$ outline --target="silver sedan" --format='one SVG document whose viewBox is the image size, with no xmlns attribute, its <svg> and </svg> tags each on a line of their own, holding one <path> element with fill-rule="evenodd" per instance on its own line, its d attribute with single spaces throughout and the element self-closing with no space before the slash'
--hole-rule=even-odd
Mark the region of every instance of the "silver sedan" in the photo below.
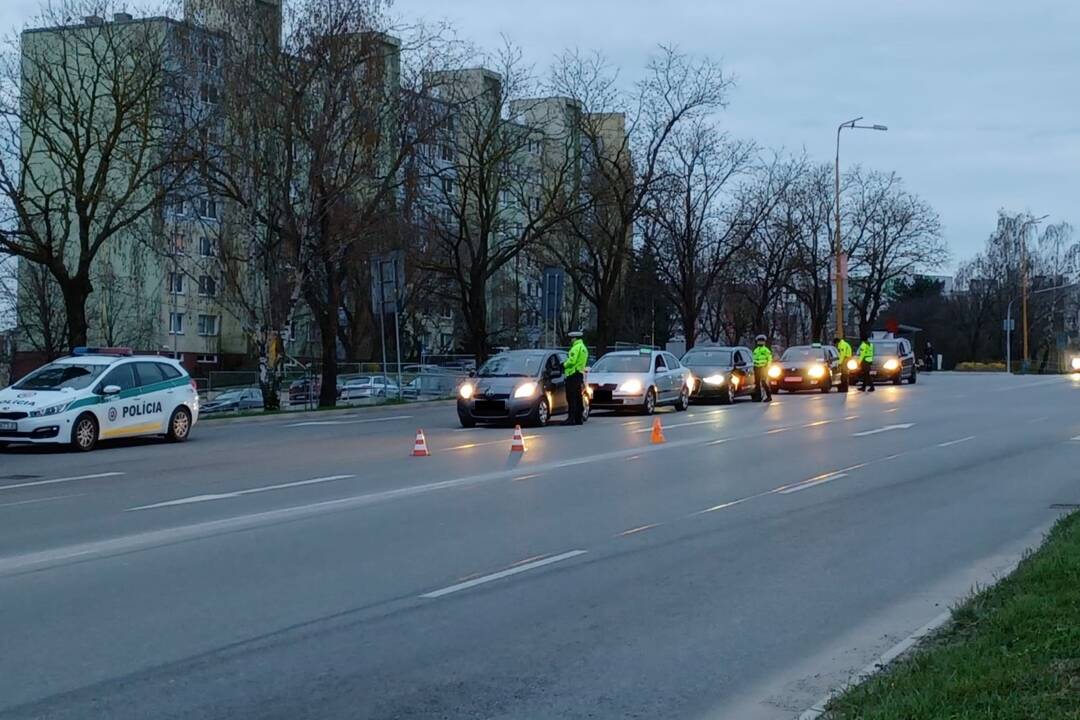
<svg viewBox="0 0 1080 720">
<path fill-rule="evenodd" d="M 693 387 L 694 379 L 689 369 L 683 366 L 670 352 L 647 349 L 611 352 L 603 356 L 589 370 L 587 380 L 592 409 L 632 409 L 651 415 L 658 406 L 671 404 L 679 411 L 687 410 Z"/>
</svg>

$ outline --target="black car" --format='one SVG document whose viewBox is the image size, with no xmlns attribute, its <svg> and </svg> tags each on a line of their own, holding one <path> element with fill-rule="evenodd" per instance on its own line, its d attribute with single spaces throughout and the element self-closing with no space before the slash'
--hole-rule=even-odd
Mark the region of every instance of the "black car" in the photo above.
<svg viewBox="0 0 1080 720">
<path fill-rule="evenodd" d="M 917 374 L 916 359 L 911 342 L 905 338 L 875 339 L 871 340 L 874 350 L 874 358 L 871 364 L 871 377 L 874 382 L 891 382 L 899 386 L 905 379 L 911 384 L 917 383 Z"/>
<path fill-rule="evenodd" d="M 745 347 L 698 346 L 686 352 L 681 359 L 682 364 L 689 368 L 695 377 L 693 401 L 718 401 L 724 404 L 731 404 L 737 397 L 753 395 L 757 390 L 754 376 L 751 351 Z"/>
<path fill-rule="evenodd" d="M 835 348 L 827 345 L 815 344 L 787 348 L 780 360 L 771 365 L 768 371 L 770 386 L 773 390 L 783 390 L 793 392 L 808 390 L 816 390 L 827 394 L 833 387 L 842 387 L 842 375 L 839 364 L 839 357 Z"/>
<path fill-rule="evenodd" d="M 263 409 L 263 397 L 260 387 L 252 388 L 238 388 L 225 391 L 219 394 L 213 399 L 202 404 L 200 408 L 200 415 L 206 415 L 229 412 L 238 412 Z"/>
<path fill-rule="evenodd" d="M 554 415 L 566 414 L 568 410 L 563 369 L 566 353 L 558 350 L 518 350 L 500 353 L 491 358 L 471 377 L 462 384 L 458 391 L 457 410 L 462 427 L 472 427 L 479 423 L 522 423 L 538 426 L 546 425 Z M 588 396 L 583 394 L 586 420 L 589 412 Z"/>
</svg>

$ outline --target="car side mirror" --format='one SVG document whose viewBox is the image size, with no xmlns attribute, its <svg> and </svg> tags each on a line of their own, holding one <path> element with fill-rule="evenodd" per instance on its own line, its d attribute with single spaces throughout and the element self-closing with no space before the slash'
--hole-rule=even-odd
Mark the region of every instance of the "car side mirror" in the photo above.
<svg viewBox="0 0 1080 720">
<path fill-rule="evenodd" d="M 121 387 L 116 385 L 108 385 L 103 388 L 103 394 L 107 396 L 118 395 L 121 391 Z"/>
</svg>

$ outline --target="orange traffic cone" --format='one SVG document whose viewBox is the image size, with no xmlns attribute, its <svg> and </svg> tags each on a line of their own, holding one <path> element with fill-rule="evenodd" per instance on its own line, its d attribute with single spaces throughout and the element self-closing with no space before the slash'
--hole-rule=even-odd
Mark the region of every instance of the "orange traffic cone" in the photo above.
<svg viewBox="0 0 1080 720">
<path fill-rule="evenodd" d="M 652 428 L 651 439 L 652 444 L 661 444 L 666 442 L 664 435 L 662 426 L 659 417 L 654 417 L 654 420 Z"/>
<path fill-rule="evenodd" d="M 523 434 L 520 425 L 516 425 L 510 451 L 512 453 L 518 452 L 523 453 L 526 451 Z"/>
<path fill-rule="evenodd" d="M 417 429 L 412 456 L 415 457 L 425 457 L 430 456 L 430 452 L 427 446 L 426 439 L 422 429 Z"/>
</svg>

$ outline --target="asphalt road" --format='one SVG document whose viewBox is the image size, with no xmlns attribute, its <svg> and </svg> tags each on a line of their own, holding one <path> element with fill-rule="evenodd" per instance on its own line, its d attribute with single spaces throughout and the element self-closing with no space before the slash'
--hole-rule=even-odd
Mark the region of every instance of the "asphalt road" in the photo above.
<svg viewBox="0 0 1080 720">
<path fill-rule="evenodd" d="M 956 376 L 936 373 L 914 386 L 881 386 L 874 395 L 780 395 L 772 405 L 696 406 L 686 413 L 662 412 L 667 443 L 651 446 L 646 418 L 596 415 L 585 427 L 529 430 L 525 456 L 511 456 L 508 428 L 460 430 L 450 404 L 255 421 L 205 422 L 183 446 L 134 441 L 83 455 L 33 449 L 0 453 L 0 718 L 739 718 L 790 718 L 978 584 L 990 581 L 1061 514 L 1060 505 L 1080 503 L 1080 380 L 1056 377 Z M 425 429 L 433 456 L 409 458 L 416 427 Z"/>
</svg>

